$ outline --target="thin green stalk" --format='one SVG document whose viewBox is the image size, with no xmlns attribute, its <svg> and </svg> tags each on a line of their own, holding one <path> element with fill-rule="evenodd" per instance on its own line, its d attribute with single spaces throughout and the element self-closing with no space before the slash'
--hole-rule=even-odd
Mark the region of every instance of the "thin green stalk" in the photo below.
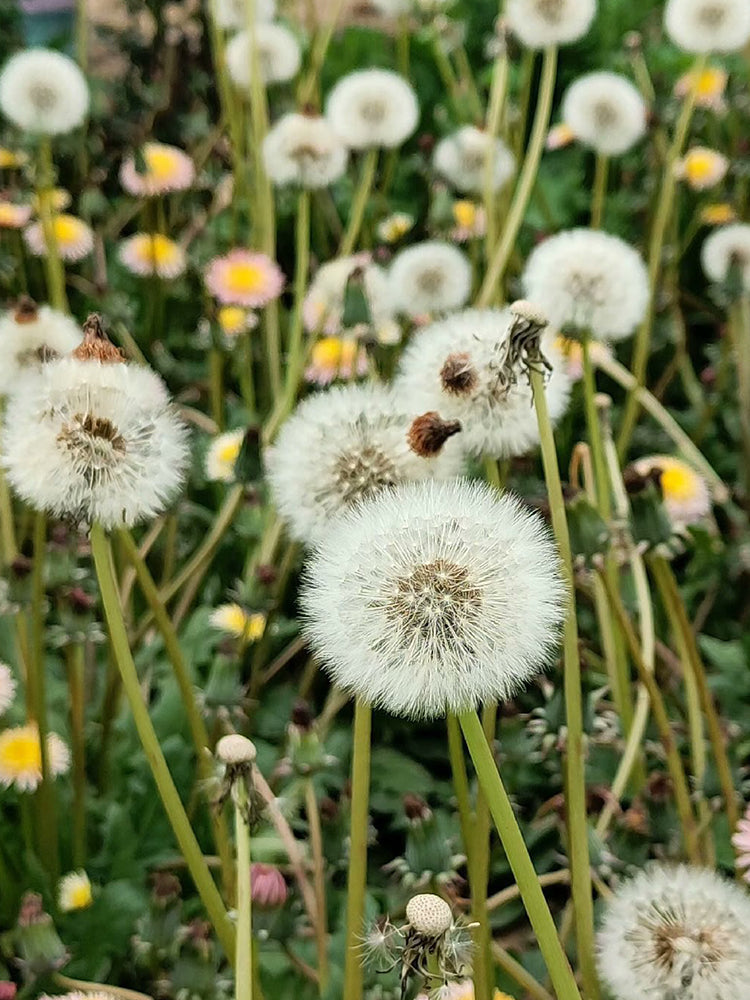
<svg viewBox="0 0 750 1000">
<path fill-rule="evenodd" d="M 288 353 L 285 393 L 292 393 L 295 397 L 304 366 L 303 333 L 303 306 L 308 276 L 310 253 L 310 227 L 311 195 L 309 189 L 301 189 L 298 195 L 295 228 L 295 252 L 294 302 Z"/>
<path fill-rule="evenodd" d="M 534 1000 L 556 1000 L 532 975 L 529 971 L 496 941 L 493 941 L 492 950 L 494 961 Z"/>
<path fill-rule="evenodd" d="M 0 553 L 3 568 L 9 566 L 16 559 L 17 549 L 12 497 L 4 471 L 0 466 Z"/>
<path fill-rule="evenodd" d="M 494 63 L 485 127 L 485 132 L 490 140 L 496 139 L 500 132 L 503 109 L 507 93 L 509 74 L 509 60 L 507 48 L 504 44 Z M 496 226 L 497 218 L 496 192 L 494 186 L 495 154 L 494 145 L 490 145 L 490 150 L 484 169 L 483 193 L 486 225 L 485 244 L 485 255 L 488 260 L 497 240 Z"/>
<path fill-rule="evenodd" d="M 209 755 L 210 741 L 205 722 L 197 703 L 189 670 L 176 633 L 164 604 L 160 599 L 158 589 L 131 533 L 125 529 L 120 529 L 116 535 L 124 550 L 126 558 L 135 571 L 140 588 L 148 604 L 162 638 L 180 693 L 195 749 L 197 770 L 202 781 L 208 783 L 213 777 L 212 763 Z M 232 860 L 228 833 L 223 813 L 209 807 L 215 843 L 220 860 L 223 883 L 227 896 L 231 899 L 232 879 Z"/>
<path fill-rule="evenodd" d="M 597 153 L 595 163 L 595 170 L 592 197 L 591 220 L 591 229 L 597 229 L 601 228 L 608 184 L 609 166 L 609 157 L 605 154 Z"/>
<path fill-rule="evenodd" d="M 472 856 L 473 866 L 470 878 L 472 921 L 478 924 L 475 934 L 476 948 L 474 971 L 475 1000 L 490 1000 L 492 959 L 490 953 L 491 931 L 487 906 L 491 840 L 490 835 L 491 827 L 489 805 L 486 794 L 480 785 L 477 791 L 476 809 L 472 845 Z M 497 719 L 497 702 L 484 706 L 482 717 L 483 731 L 490 747 L 494 739 Z"/>
<path fill-rule="evenodd" d="M 592 890 L 587 825 L 581 676 L 571 547 L 554 438 L 548 411 L 543 377 L 540 371 L 530 372 L 535 409 L 540 433 L 541 449 L 553 529 L 560 552 L 569 605 L 565 617 L 563 645 L 564 659 L 564 689 L 567 729 L 565 764 L 565 791 L 569 857 L 579 963 L 587 996 L 590 1000 L 596 1000 L 600 995 L 595 955 Z"/>
<path fill-rule="evenodd" d="M 436 65 L 446 91 L 451 101 L 454 111 L 461 117 L 461 95 L 459 83 L 448 55 L 442 42 L 437 33 L 433 33 L 432 49 Z"/>
<path fill-rule="evenodd" d="M 317 33 L 312 46 L 311 56 L 308 70 L 298 89 L 298 104 L 302 107 L 314 101 L 319 83 L 322 69 L 336 26 L 340 18 L 346 0 L 335 0 L 335 6 L 327 4 L 328 18 L 323 28 Z"/>
<path fill-rule="evenodd" d="M 344 982 L 342 996 L 349 1000 L 362 1000 L 364 978 L 359 945 L 363 926 L 367 871 L 367 855 L 370 767 L 371 721 L 371 706 L 358 698 L 355 702 L 351 788 L 350 840 L 346 919 L 346 947 L 344 965 Z"/>
<path fill-rule="evenodd" d="M 409 19 L 407 14 L 399 14 L 397 22 L 396 41 L 396 60 L 398 71 L 403 77 L 408 78 L 409 74 L 410 50 L 410 42 Z"/>
<path fill-rule="evenodd" d="M 478 307 L 487 307 L 497 298 L 508 262 L 514 247 L 536 179 L 549 124 L 557 66 L 557 48 L 549 47 L 544 50 L 542 73 L 532 132 L 519 179 L 500 239 L 492 253 L 477 301 Z"/>
<path fill-rule="evenodd" d="M 695 105 L 699 77 L 706 64 L 707 56 L 701 55 L 696 58 L 691 71 L 695 74 L 690 93 L 684 100 L 672 142 L 669 147 L 664 165 L 661 184 L 650 236 L 648 254 L 648 270 L 650 297 L 645 317 L 638 329 L 635 338 L 631 369 L 637 388 L 644 385 L 650 349 L 652 328 L 654 323 L 658 281 L 661 271 L 665 237 L 674 202 L 677 181 L 675 167 L 678 159 L 682 154 L 686 142 Z M 626 453 L 639 412 L 640 402 L 635 391 L 631 388 L 623 417 L 618 442 L 618 452 L 621 460 Z"/>
<path fill-rule="evenodd" d="M 37 196 L 44 237 L 45 248 L 44 261 L 48 295 L 53 307 L 62 312 L 68 312 L 68 305 L 65 287 L 65 274 L 59 251 L 53 223 L 52 194 L 54 186 L 54 170 L 50 137 L 44 136 L 39 139 L 39 175 Z"/>
<path fill-rule="evenodd" d="M 365 153 L 361 168 L 360 180 L 351 205 L 348 224 L 338 252 L 338 256 L 346 256 L 351 254 L 356 246 L 362 225 L 365 211 L 373 186 L 377 169 L 378 155 L 378 149 L 375 147 L 370 149 Z"/>
<path fill-rule="evenodd" d="M 750 503 L 750 296 L 744 292 L 730 310 L 728 328 L 734 352 L 737 380 L 741 440 L 742 444 L 746 499 Z"/>
<path fill-rule="evenodd" d="M 131 654 L 119 599 L 111 550 L 105 531 L 99 523 L 93 523 L 91 530 L 91 546 L 112 648 L 142 746 L 167 815 L 184 858 L 210 920 L 228 958 L 233 964 L 235 952 L 235 933 L 176 789 L 144 701 L 136 668 Z"/>
<path fill-rule="evenodd" d="M 485 792 L 495 824 L 545 962 L 558 1000 L 581 1000 L 575 977 L 559 940 L 554 921 L 545 899 L 511 804 L 476 712 L 467 711 L 460 714 L 458 718 L 481 785 Z M 345 990 L 343 996 L 349 997 Z"/>
<path fill-rule="evenodd" d="M 305 784 L 305 797 L 313 870 L 313 880 L 316 902 L 316 913 L 315 930 L 318 964 L 318 983 L 320 995 L 324 995 L 328 985 L 329 971 L 327 929 L 327 913 L 325 879 L 325 864 L 320 816 L 313 780 L 308 779 Z"/>
<path fill-rule="evenodd" d="M 454 791 L 456 798 L 463 845 L 467 860 L 467 869 L 471 877 L 471 871 L 472 829 L 474 820 L 467 775 L 463 752 L 463 744 L 458 720 L 453 713 L 449 713 L 446 720 L 448 740 L 448 746 Z"/>
<path fill-rule="evenodd" d="M 462 83 L 468 96 L 468 103 L 474 116 L 476 121 L 481 121 L 484 113 L 483 104 L 481 100 L 472 69 L 466 50 L 463 44 L 459 44 L 455 50 L 455 57 Z"/>
<path fill-rule="evenodd" d="M 235 1000 L 252 1000 L 253 994 L 252 894 L 251 879 L 251 835 L 247 817 L 248 799 L 247 788 L 244 777 L 235 782 L 233 789 L 235 820 L 235 833 L 237 860 L 237 911 L 236 934 L 235 987 Z"/>
<path fill-rule="evenodd" d="M 66 650 L 68 683 L 70 707 L 73 791 L 72 846 L 73 862 L 74 868 L 83 868 L 86 862 L 86 801 L 85 746 L 85 650 L 81 641 L 70 643 Z"/>
<path fill-rule="evenodd" d="M 582 333 L 583 379 L 585 413 L 596 486 L 597 506 L 604 520 L 609 521 L 611 514 L 611 487 L 604 454 L 604 448 L 596 402 L 596 388 L 590 348 L 590 335 L 586 329 Z"/>
<path fill-rule="evenodd" d="M 223 431 L 225 425 L 224 418 L 224 399 L 223 376 L 224 359 L 223 354 L 218 348 L 212 347 L 209 352 L 209 395 L 211 416 L 215 423 L 218 431 Z"/>
</svg>

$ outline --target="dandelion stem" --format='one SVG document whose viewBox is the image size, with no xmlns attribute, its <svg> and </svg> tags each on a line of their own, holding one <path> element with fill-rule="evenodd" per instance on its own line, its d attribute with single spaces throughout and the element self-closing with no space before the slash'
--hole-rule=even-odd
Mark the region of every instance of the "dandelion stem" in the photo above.
<svg viewBox="0 0 750 1000">
<path fill-rule="evenodd" d="M 223 372 L 224 360 L 222 352 L 217 347 L 212 347 L 209 352 L 209 395 L 211 416 L 215 423 L 218 431 L 222 431 L 224 427 L 224 405 Z"/>
<path fill-rule="evenodd" d="M 609 168 L 609 157 L 605 154 L 597 153 L 595 163 L 595 171 L 592 197 L 591 224 L 591 229 L 601 229 L 608 184 Z"/>
<path fill-rule="evenodd" d="M 293 399 L 296 394 L 304 365 L 303 335 L 303 307 L 308 275 L 310 251 L 310 212 L 311 208 L 310 191 L 303 188 L 298 195 L 295 225 L 295 255 L 294 302 L 288 353 L 285 395 L 291 394 Z"/>
<path fill-rule="evenodd" d="M 485 246 L 485 253 L 488 260 L 497 239 L 497 209 L 494 185 L 495 162 L 496 156 L 494 142 L 499 135 L 503 109 L 507 92 L 509 76 L 509 61 L 507 47 L 503 42 L 502 49 L 494 63 L 485 127 L 485 131 L 489 140 L 487 160 L 484 167 L 483 192 L 486 225 Z"/>
<path fill-rule="evenodd" d="M 448 713 L 446 722 L 447 726 L 449 755 L 454 789 L 457 805 L 463 845 L 467 860 L 467 869 L 470 876 L 469 880 L 471 885 L 472 857 L 472 829 L 474 821 L 467 775 L 464 757 L 460 727 L 456 716 L 452 713 Z"/>
<path fill-rule="evenodd" d="M 564 688 L 567 730 L 565 765 L 565 794 L 572 896 L 575 915 L 578 958 L 587 998 L 594 1000 L 600 996 L 595 960 L 592 892 L 587 825 L 581 676 L 571 547 L 553 432 L 547 406 L 543 375 L 538 371 L 531 371 L 530 375 L 540 437 L 542 456 L 553 529 L 560 552 L 568 598 L 564 627 L 563 649 L 564 655 Z"/>
<path fill-rule="evenodd" d="M 738 393 L 740 433 L 744 458 L 744 465 L 746 501 L 750 503 L 750 297 L 745 292 L 730 308 L 728 330 L 734 353 L 736 369 Z"/>
<path fill-rule="evenodd" d="M 73 825 L 72 848 L 74 868 L 84 867 L 86 860 L 86 818 L 85 805 L 86 785 L 85 762 L 85 651 L 82 641 L 71 642 L 66 650 L 68 683 L 70 702 L 71 738 L 73 781 Z"/>
<path fill-rule="evenodd" d="M 535 182 L 549 124 L 557 65 L 557 47 L 549 47 L 544 50 L 542 73 L 531 136 L 519 179 L 500 239 L 491 256 L 477 301 L 478 307 L 486 307 L 498 296 L 507 265 L 516 241 Z"/>
<path fill-rule="evenodd" d="M 47 136 L 39 139 L 39 174 L 37 196 L 44 237 L 45 250 L 44 259 L 48 294 L 52 306 L 59 311 L 68 312 L 68 305 L 65 287 L 65 276 L 53 223 L 52 193 L 54 186 L 54 170 L 51 143 Z"/>
<path fill-rule="evenodd" d="M 248 799 L 246 780 L 242 777 L 234 783 L 233 789 L 235 820 L 235 832 L 237 863 L 237 913 L 236 936 L 235 989 L 235 1000 L 252 1000 L 253 992 L 253 970 L 251 859 L 251 835 L 247 817 Z"/>
<path fill-rule="evenodd" d="M 368 200 L 375 180 L 378 158 L 378 148 L 371 148 L 365 153 L 361 168 L 360 180 L 351 205 L 348 224 L 339 249 L 339 256 L 346 256 L 352 253 L 359 237 Z"/>
<path fill-rule="evenodd" d="M 371 706 L 357 697 L 355 701 L 351 785 L 351 808 L 350 831 L 349 868 L 347 891 L 346 936 L 343 996 L 348 1000 L 362 1000 L 364 978 L 359 949 L 359 942 L 363 927 L 367 869 L 367 850 L 369 803 L 371 724 Z"/>
<path fill-rule="evenodd" d="M 559 940 L 553 918 L 545 899 L 511 804 L 476 712 L 467 711 L 460 714 L 458 718 L 481 785 L 485 792 L 494 821 L 544 959 L 558 1000 L 581 1000 L 575 977 Z"/>
<path fill-rule="evenodd" d="M 313 878 L 316 902 L 316 915 L 315 928 L 318 963 L 318 979 L 319 991 L 322 997 L 327 989 L 329 975 L 327 928 L 327 912 L 325 882 L 325 862 L 323 852 L 322 832 L 318 804 L 313 781 L 309 778 L 305 784 L 305 805 L 308 823 L 313 867 Z"/>
<path fill-rule="evenodd" d="M 233 962 L 235 953 L 235 936 L 224 906 L 189 821 L 170 773 L 143 697 L 137 672 L 130 649 L 118 595 L 111 549 L 105 531 L 99 523 L 93 523 L 91 530 L 91 546 L 112 648 L 140 740 L 160 796 L 174 833 L 196 887 L 217 935 L 228 958 Z"/>
<path fill-rule="evenodd" d="M 556 1000 L 532 975 L 529 971 L 496 941 L 493 941 L 492 947 L 493 957 L 497 964 L 534 1000 Z"/>
</svg>

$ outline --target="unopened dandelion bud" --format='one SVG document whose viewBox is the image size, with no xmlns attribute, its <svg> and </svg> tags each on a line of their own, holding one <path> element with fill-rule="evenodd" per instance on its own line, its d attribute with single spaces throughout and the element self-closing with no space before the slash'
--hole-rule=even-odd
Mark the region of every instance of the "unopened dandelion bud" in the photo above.
<svg viewBox="0 0 750 1000">
<path fill-rule="evenodd" d="M 83 341 L 72 353 L 73 357 L 80 361 L 97 361 L 102 364 L 119 363 L 124 363 L 126 359 L 122 351 L 111 342 L 104 329 L 100 315 L 92 312 L 87 319 L 83 326 Z"/>
<path fill-rule="evenodd" d="M 453 921 L 451 909 L 447 902 L 437 895 L 426 893 L 416 895 L 409 900 L 406 909 L 406 917 L 412 929 L 422 936 L 433 938 L 438 938 L 449 930 Z"/>
<path fill-rule="evenodd" d="M 406 437 L 410 447 L 415 453 L 425 458 L 429 458 L 439 454 L 448 439 L 461 431 L 461 425 L 458 420 L 444 421 L 436 411 L 430 411 L 414 419 Z"/>
<path fill-rule="evenodd" d="M 288 894 L 288 890 L 285 879 L 281 872 L 275 865 L 260 863 L 254 863 L 251 867 L 251 889 L 253 902 L 259 909 L 266 910 L 280 909 L 286 901 Z"/>
<path fill-rule="evenodd" d="M 478 378 L 476 370 L 472 367 L 469 354 L 465 353 L 450 354 L 442 366 L 440 373 L 441 384 L 447 392 L 457 395 L 469 394 L 474 388 Z"/>
</svg>

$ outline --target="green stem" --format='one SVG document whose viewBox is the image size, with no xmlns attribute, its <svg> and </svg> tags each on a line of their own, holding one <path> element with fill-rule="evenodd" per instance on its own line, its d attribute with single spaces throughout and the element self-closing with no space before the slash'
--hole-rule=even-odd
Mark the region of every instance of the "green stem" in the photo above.
<svg viewBox="0 0 750 1000">
<path fill-rule="evenodd" d="M 237 913 L 236 936 L 235 987 L 235 1000 L 252 1000 L 253 990 L 252 898 L 251 879 L 251 836 L 247 818 L 248 799 L 246 779 L 242 777 L 235 782 L 234 789 L 235 832 L 237 861 Z"/>
<path fill-rule="evenodd" d="M 532 975 L 529 971 L 496 941 L 493 941 L 492 950 L 494 961 L 534 1000 L 556 1000 Z"/>
<path fill-rule="evenodd" d="M 609 167 L 609 157 L 605 154 L 597 153 L 595 163 L 595 170 L 592 197 L 591 220 L 591 229 L 600 229 L 602 224 L 605 203 L 608 183 Z"/>
<path fill-rule="evenodd" d="M 313 780 L 308 779 L 305 784 L 305 798 L 313 868 L 313 879 L 316 901 L 316 914 L 315 929 L 318 963 L 318 983 L 320 995 L 324 995 L 328 985 L 329 972 L 327 932 L 327 912 L 325 882 L 325 864 L 320 816 Z"/>
<path fill-rule="evenodd" d="M 222 352 L 213 346 L 209 352 L 209 394 L 211 415 L 219 432 L 223 431 L 225 425 L 224 420 L 224 401 L 223 374 L 224 358 Z"/>
<path fill-rule="evenodd" d="M 474 821 L 467 775 L 463 751 L 463 744 L 458 720 L 454 714 L 449 713 L 446 721 L 447 727 L 449 756 L 454 790 L 456 798 L 463 845 L 467 860 L 467 867 L 471 880 L 472 860 L 472 829 Z"/>
<path fill-rule="evenodd" d="M 481 785 L 485 792 L 495 824 L 548 970 L 558 1000 L 582 1000 L 574 975 L 559 940 L 553 918 L 546 902 L 512 807 L 476 712 L 467 711 L 460 714 L 458 718 Z"/>
<path fill-rule="evenodd" d="M 539 371 L 531 371 L 531 381 L 538 426 L 553 529 L 562 560 L 562 566 L 568 597 L 568 606 L 565 619 L 563 644 L 564 660 L 564 689 L 567 729 L 565 764 L 565 792 L 569 857 L 579 963 L 587 997 L 591 1000 L 596 1000 L 600 995 L 595 959 L 593 908 L 587 824 L 581 676 L 571 547 L 554 438 L 548 411 L 543 376 Z"/>
<path fill-rule="evenodd" d="M 289 344 L 285 393 L 295 398 L 304 366 L 303 331 L 303 306 L 308 277 L 310 250 L 310 220 L 311 198 L 309 190 L 304 189 L 299 192 L 295 225 L 295 243 L 296 255 L 294 285 L 294 303 Z"/>
<path fill-rule="evenodd" d="M 68 682 L 70 701 L 71 739 L 73 779 L 73 827 L 72 842 L 73 864 L 75 868 L 83 868 L 86 862 L 86 808 L 85 804 L 86 786 L 85 761 L 85 666 L 84 647 L 81 641 L 70 643 L 66 650 Z"/>
<path fill-rule="evenodd" d="M 590 349 L 590 336 L 587 330 L 583 330 L 582 337 L 583 377 L 585 414 L 593 464 L 598 509 L 605 521 L 609 521 L 611 514 L 611 506 L 610 483 L 604 455 L 604 448 L 596 402 L 596 387 Z"/>
<path fill-rule="evenodd" d="M 490 986 L 492 963 L 490 952 L 491 933 L 487 904 L 490 858 L 490 814 L 487 796 L 480 784 L 477 794 L 474 835 L 472 843 L 472 859 L 473 865 L 470 878 L 472 912 L 472 921 L 478 923 L 475 935 L 477 953 L 475 957 L 474 977 L 475 995 L 476 1000 L 490 1000 Z M 490 747 L 494 739 L 497 719 L 497 702 L 484 705 L 482 723 L 485 737 Z"/>
<path fill-rule="evenodd" d="M 45 245 L 44 263 L 46 275 L 48 296 L 53 307 L 62 312 L 68 312 L 68 305 L 65 287 L 65 274 L 59 251 L 53 223 L 52 194 L 54 186 L 54 170 L 50 138 L 45 136 L 39 140 L 39 181 L 37 195 Z"/>
<path fill-rule="evenodd" d="M 344 965 L 344 984 L 342 994 L 348 1000 L 362 1000 L 364 979 L 359 946 L 363 927 L 367 871 L 367 852 L 370 772 L 371 706 L 358 698 L 355 703 L 352 764 L 349 871 L 347 891 L 346 928 L 346 947 Z"/>
<path fill-rule="evenodd" d="M 486 307 L 497 298 L 507 265 L 514 247 L 536 179 L 549 124 L 556 75 L 557 51 L 556 47 L 549 47 L 544 50 L 542 73 L 532 132 L 520 176 L 500 240 L 493 251 L 477 301 L 478 307 Z"/>
<path fill-rule="evenodd" d="M 494 64 L 485 129 L 488 138 L 491 144 L 484 171 L 483 193 L 486 225 L 485 244 L 485 253 L 488 260 L 497 239 L 496 227 L 497 217 L 496 193 L 494 185 L 495 152 L 494 143 L 500 132 L 503 109 L 507 92 L 509 76 L 509 60 L 506 46 L 504 44 L 502 50 L 498 55 Z"/>
<path fill-rule="evenodd" d="M 744 462 L 746 502 L 750 503 L 750 296 L 743 293 L 730 309 L 728 328 L 735 357 L 740 421 L 740 432 Z"/>
<path fill-rule="evenodd" d="M 338 252 L 338 256 L 347 256 L 352 253 L 357 242 L 363 222 L 365 210 L 372 190 L 376 173 L 378 158 L 378 148 L 371 148 L 365 153 L 361 168 L 360 180 L 351 205 L 348 224 Z"/>
<path fill-rule="evenodd" d="M 233 962 L 235 951 L 235 935 L 219 893 L 208 868 L 173 781 L 144 701 L 136 668 L 131 654 L 119 599 L 111 550 L 105 531 L 99 523 L 93 523 L 91 530 L 91 546 L 112 648 L 142 746 L 167 815 L 184 858 L 210 920 L 228 958 Z"/>
</svg>

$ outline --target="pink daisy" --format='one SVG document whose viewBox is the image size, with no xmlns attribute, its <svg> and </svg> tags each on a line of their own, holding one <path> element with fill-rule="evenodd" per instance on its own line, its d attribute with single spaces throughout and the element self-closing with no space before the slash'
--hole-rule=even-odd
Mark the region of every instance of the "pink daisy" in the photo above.
<svg viewBox="0 0 750 1000">
<path fill-rule="evenodd" d="M 120 182 L 128 193 L 141 197 L 148 197 L 188 189 L 195 179 L 195 169 L 192 159 L 178 147 L 154 142 L 147 142 L 141 150 L 145 169 L 142 173 L 138 170 L 134 157 L 127 158 L 121 165 L 119 176 Z"/>
<path fill-rule="evenodd" d="M 68 262 L 76 262 L 88 256 L 93 249 L 94 243 L 93 232 L 87 224 L 77 217 L 67 214 L 59 214 L 52 217 L 52 223 L 59 256 L 61 260 Z M 24 236 L 30 251 L 37 256 L 44 256 L 48 253 L 42 222 L 34 222 L 24 230 Z"/>
<path fill-rule="evenodd" d="M 119 258 L 129 271 L 137 275 L 147 277 L 155 274 L 164 279 L 174 278 L 183 273 L 186 266 L 186 259 L 184 251 L 178 244 L 162 234 L 139 233 L 123 241 L 119 249 Z"/>
<path fill-rule="evenodd" d="M 264 254 L 244 249 L 234 249 L 224 256 L 216 258 L 210 262 L 205 273 L 205 283 L 208 290 L 220 303 L 227 305 L 236 305 L 252 308 L 262 307 L 280 295 L 284 285 L 284 276 L 277 264 Z"/>
<path fill-rule="evenodd" d="M 6 228 L 19 229 L 23 227 L 28 223 L 31 216 L 31 206 L 18 204 L 2 199 L 0 199 L 0 228 Z"/>
<path fill-rule="evenodd" d="M 736 867 L 742 871 L 742 877 L 746 882 L 750 882 L 750 805 L 746 811 L 743 817 L 739 822 L 736 830 L 732 838 L 732 844 L 737 855 L 736 860 Z"/>
<path fill-rule="evenodd" d="M 354 339 L 328 336 L 319 339 L 312 348 L 311 361 L 305 372 L 305 381 L 326 387 L 336 379 L 349 380 L 366 375 L 368 371 L 368 358 L 364 347 Z"/>
</svg>

